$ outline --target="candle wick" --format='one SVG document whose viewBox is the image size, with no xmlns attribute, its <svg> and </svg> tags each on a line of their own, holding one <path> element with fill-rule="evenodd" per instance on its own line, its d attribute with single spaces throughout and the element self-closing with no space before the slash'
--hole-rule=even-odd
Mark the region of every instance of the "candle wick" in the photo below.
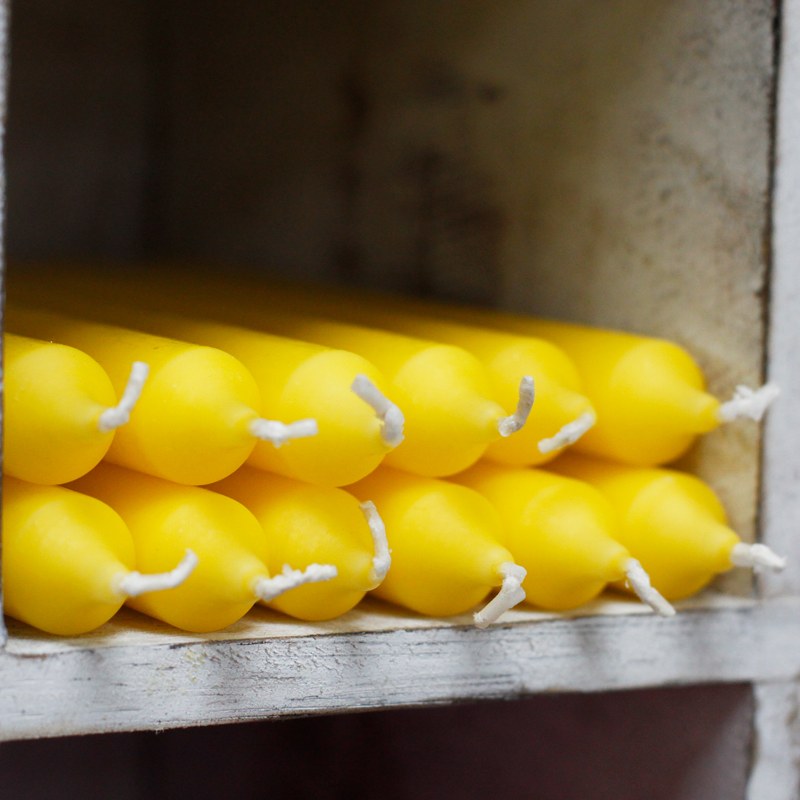
<svg viewBox="0 0 800 800">
<path fill-rule="evenodd" d="M 566 424 L 552 437 L 543 439 L 539 441 L 538 446 L 540 453 L 547 454 L 553 451 L 573 444 L 577 441 L 589 430 L 596 424 L 596 414 L 592 411 L 587 411 L 574 420 Z"/>
<path fill-rule="evenodd" d="M 766 545 L 760 543 L 750 544 L 740 542 L 733 547 L 730 558 L 732 564 L 741 567 L 751 568 L 758 572 L 766 570 L 776 572 L 782 571 L 786 565 L 786 558 L 778 555 Z"/>
<path fill-rule="evenodd" d="M 376 588 L 384 579 L 391 565 L 391 554 L 386 533 L 385 525 L 375 506 L 372 501 L 365 501 L 359 505 L 367 521 L 374 544 L 374 556 L 372 560 L 372 567 L 370 575 L 371 589 Z"/>
<path fill-rule="evenodd" d="M 520 382 L 518 396 L 518 402 L 515 414 L 501 418 L 498 422 L 498 429 L 501 436 L 505 438 L 517 432 L 525 425 L 533 405 L 535 396 L 534 381 L 531 376 L 524 376 Z"/>
<path fill-rule="evenodd" d="M 261 601 L 268 602 L 288 591 L 304 584 L 327 581 L 337 577 L 338 569 L 332 565 L 323 565 L 312 563 L 304 570 L 293 569 L 288 565 L 284 565 L 282 572 L 270 578 L 264 577 L 257 578 L 253 584 L 253 591 Z"/>
<path fill-rule="evenodd" d="M 624 568 L 626 577 L 626 584 L 639 598 L 643 602 L 661 616 L 670 617 L 675 615 L 675 608 L 651 584 L 651 579 L 638 560 L 631 558 L 626 563 Z"/>
<path fill-rule="evenodd" d="M 524 600 L 526 596 L 522 583 L 527 573 L 524 568 L 512 562 L 503 562 L 499 570 L 503 577 L 501 588 L 497 595 L 482 609 L 474 614 L 474 623 L 479 628 L 485 628 L 496 621 L 505 612 Z"/>
<path fill-rule="evenodd" d="M 123 575 L 120 579 L 116 587 L 117 592 L 128 597 L 135 597 L 145 593 L 174 588 L 180 585 L 191 575 L 200 560 L 192 550 L 187 549 L 183 558 L 173 570 L 164 573 L 144 574 L 137 571 L 132 571 Z"/>
<path fill-rule="evenodd" d="M 733 395 L 732 399 L 720 405 L 717 412 L 718 419 L 722 423 L 727 423 L 742 418 L 748 418 L 757 422 L 761 420 L 767 410 L 780 393 L 779 387 L 773 383 L 767 383 L 756 390 L 744 385 L 737 386 Z"/>
<path fill-rule="evenodd" d="M 130 418 L 130 414 L 140 397 L 149 373 L 149 366 L 146 362 L 135 361 L 132 366 L 129 378 L 121 398 L 116 406 L 107 409 L 101 413 L 98 422 L 98 427 L 101 432 L 109 432 L 127 423 Z"/>
<path fill-rule="evenodd" d="M 270 442 L 278 448 L 290 440 L 315 436 L 319 432 L 316 419 L 304 419 L 289 423 L 285 423 L 275 420 L 257 418 L 250 423 L 249 428 L 250 433 L 257 439 Z"/>
<path fill-rule="evenodd" d="M 385 444 L 390 447 L 396 447 L 404 440 L 404 416 L 400 408 L 386 397 L 368 377 L 362 374 L 357 374 L 351 385 L 351 390 L 372 408 L 382 423 L 382 438 Z"/>
</svg>

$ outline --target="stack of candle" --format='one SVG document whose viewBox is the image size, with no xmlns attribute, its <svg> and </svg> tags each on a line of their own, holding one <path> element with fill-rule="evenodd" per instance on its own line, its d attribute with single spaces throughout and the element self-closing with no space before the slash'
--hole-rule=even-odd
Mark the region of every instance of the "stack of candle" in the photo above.
<svg viewBox="0 0 800 800">
<path fill-rule="evenodd" d="M 27 375 L 7 364 L 5 431 L 29 472 L 17 472 L 8 453 L 4 567 L 8 613 L 57 633 L 81 632 L 102 623 L 123 603 L 189 631 L 209 631 L 231 624 L 259 600 L 301 619 L 328 619 L 352 609 L 367 591 L 421 613 L 445 617 L 477 607 L 495 587 L 498 594 L 474 615 L 477 625 L 486 626 L 522 600 L 554 611 L 581 606 L 610 584 L 628 589 L 662 615 L 674 613 L 668 600 L 687 596 L 733 565 L 780 568 L 783 561 L 761 545 L 745 545 L 726 526 L 724 512 L 711 490 L 694 477 L 652 467 L 682 454 L 696 436 L 740 415 L 759 417 L 775 392 L 768 386 L 721 405 L 703 390 L 701 373 L 685 351 L 667 342 L 480 311 L 348 292 L 171 275 L 77 281 L 55 273 L 44 283 L 11 275 L 7 329 L 74 349 L 108 377 L 87 379 L 76 389 L 53 391 L 33 363 Z M 111 567 L 72 549 L 72 520 L 61 523 L 45 493 L 54 491 L 102 506 L 128 532 L 129 546 Z M 62 608 L 56 598 L 74 583 L 94 598 L 103 574 L 104 612 L 85 615 Z M 124 567 L 154 574 L 150 588 L 133 592 L 122 588 Z M 105 424 L 89 438 L 79 429 L 91 415 L 117 420 L 113 441 Z M 37 583 L 30 582 L 35 557 L 59 544 Z M 126 376 L 133 360 L 150 364 L 148 382 Z M 35 487 L 16 479 L 47 484 L 71 481 L 70 489 Z M 53 428 L 42 447 L 24 427 L 39 431 Z M 569 446 L 592 457 L 569 455 L 541 468 Z M 75 449 L 71 472 L 54 470 Z M 42 397 L 34 402 L 13 387 L 17 384 Z M 16 483 L 25 489 L 14 512 Z M 32 526 L 43 544 L 29 545 Z M 188 551 L 178 570 L 161 576 Z M 114 389 L 124 397 L 115 407 Z"/>
</svg>

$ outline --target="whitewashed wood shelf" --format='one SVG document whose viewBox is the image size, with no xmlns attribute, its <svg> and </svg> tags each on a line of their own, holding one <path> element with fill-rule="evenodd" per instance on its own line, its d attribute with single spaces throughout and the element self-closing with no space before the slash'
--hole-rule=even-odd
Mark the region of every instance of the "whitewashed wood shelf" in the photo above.
<svg viewBox="0 0 800 800">
<path fill-rule="evenodd" d="M 300 624 L 259 609 L 225 632 L 203 636 L 184 635 L 126 610 L 98 632 L 71 640 L 45 636 L 13 622 L 0 650 L 0 741 L 88 733 L 163 729 L 295 716 L 562 692 L 741 682 L 755 685 L 750 800 L 795 800 L 800 779 L 795 750 L 800 732 L 800 369 L 800 268 L 800 5 L 795 2 L 613 2 L 483 4 L 377 3 L 358 15 L 348 5 L 252 3 L 239 15 L 220 3 L 190 16 L 174 1 L 152 16 L 143 4 L 23 3 L 15 3 L 10 122 L 2 177 L 9 187 L 4 246 L 15 259 L 182 257 L 296 267 L 299 277 L 346 279 L 387 288 L 444 292 L 512 308 L 649 332 L 681 341 L 697 354 L 717 394 L 768 376 L 784 390 L 763 434 L 746 426 L 706 438 L 683 465 L 714 482 L 744 539 L 760 538 L 792 561 L 785 573 L 749 582 L 740 571 L 666 620 L 623 600 L 603 600 L 568 616 L 513 610 L 502 624 L 481 632 L 465 617 L 445 622 L 408 616 L 372 601 L 331 624 Z M 9 1 L 0 0 L 0 36 L 5 56 Z M 153 45 L 170 49 L 153 62 Z"/>
<path fill-rule="evenodd" d="M 172 728 L 344 711 L 448 703 L 463 700 L 517 697 L 540 692 L 590 691 L 714 682 L 787 681 L 800 672 L 800 598 L 757 602 L 709 594 L 681 605 L 679 616 L 664 620 L 626 600 L 602 600 L 570 616 L 513 610 L 505 622 L 487 630 L 475 630 L 467 616 L 446 622 L 405 615 L 373 601 L 332 623 L 304 625 L 259 608 L 230 629 L 215 635 L 187 636 L 126 610 L 95 634 L 73 639 L 43 636 L 16 624 L 0 659 L 0 740 L 89 733 Z"/>
</svg>

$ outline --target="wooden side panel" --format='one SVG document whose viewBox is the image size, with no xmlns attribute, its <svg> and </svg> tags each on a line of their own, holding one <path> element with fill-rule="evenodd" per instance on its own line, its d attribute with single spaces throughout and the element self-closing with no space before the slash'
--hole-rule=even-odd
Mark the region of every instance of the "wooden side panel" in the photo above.
<svg viewBox="0 0 800 800">
<path fill-rule="evenodd" d="M 533 797 L 537 800 L 647 798 L 651 800 L 741 800 L 744 792 L 752 701 L 749 686 L 732 686 L 619 692 L 609 696 L 587 695 L 540 696 L 510 703 L 488 702 L 452 707 L 355 714 L 180 731 L 5 744 L 0 750 L 0 775 L 7 790 L 21 800 L 45 800 L 62 795 L 66 786 L 75 797 L 153 798 L 172 797 L 269 797 L 357 798 L 361 800 L 435 800 L 457 796 L 460 800 L 482 800 L 488 797 Z"/>
<path fill-rule="evenodd" d="M 244 1 L 235 12 L 174 0 L 172 8 L 172 116 L 161 245 L 164 252 L 265 265 L 303 276 L 326 276 L 404 291 L 445 295 L 668 336 L 686 344 L 703 364 L 714 392 L 727 397 L 737 383 L 758 384 L 762 377 L 773 53 L 773 3 L 613 0 L 609 2 L 391 2 L 330 4 L 304 0 L 291 6 Z M 710 435 L 686 462 L 719 489 L 738 531 L 749 540 L 755 532 L 759 440 L 757 425 L 744 423 Z M 750 583 L 741 575 L 727 585 L 745 593 Z"/>
</svg>

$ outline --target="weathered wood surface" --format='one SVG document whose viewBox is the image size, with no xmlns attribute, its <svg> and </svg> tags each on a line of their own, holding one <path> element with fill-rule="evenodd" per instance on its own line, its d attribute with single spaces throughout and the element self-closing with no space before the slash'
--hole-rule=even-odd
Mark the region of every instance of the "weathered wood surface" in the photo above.
<svg viewBox="0 0 800 800">
<path fill-rule="evenodd" d="M 751 774 L 749 780 L 747 797 L 751 800 L 796 800 L 800 793 L 800 684 L 796 681 L 784 682 L 765 682 L 755 686 L 755 735 Z"/>
<path fill-rule="evenodd" d="M 765 430 L 762 490 L 762 535 L 771 546 L 789 556 L 789 565 L 782 574 L 762 576 L 760 590 L 767 595 L 800 594 L 800 401 L 800 323 L 797 318 L 800 307 L 800 3 L 786 2 L 782 19 L 781 56 L 777 102 L 773 212 L 772 258 L 767 369 L 769 378 L 780 385 L 782 393 L 768 417 Z"/>
<path fill-rule="evenodd" d="M 375 609 L 358 612 L 333 628 L 353 625 L 358 631 L 319 634 L 332 626 L 309 626 L 305 635 L 297 635 L 303 626 L 289 625 L 295 635 L 281 635 L 282 623 L 267 615 L 249 620 L 245 639 L 174 636 L 163 631 L 107 634 L 81 644 L 42 637 L 13 639 L 0 657 L 3 690 L 0 694 L 0 739 L 189 726 L 358 709 L 449 703 L 461 699 L 515 697 L 537 692 L 590 691 L 711 682 L 782 681 L 800 672 L 800 600 L 777 600 L 755 605 L 723 598 L 700 610 L 685 609 L 676 619 L 662 619 L 650 614 L 607 614 L 566 619 L 527 619 L 521 611 L 513 621 L 482 632 L 469 625 L 467 618 L 448 625 L 378 613 L 387 629 L 358 633 L 375 621 Z"/>
</svg>

